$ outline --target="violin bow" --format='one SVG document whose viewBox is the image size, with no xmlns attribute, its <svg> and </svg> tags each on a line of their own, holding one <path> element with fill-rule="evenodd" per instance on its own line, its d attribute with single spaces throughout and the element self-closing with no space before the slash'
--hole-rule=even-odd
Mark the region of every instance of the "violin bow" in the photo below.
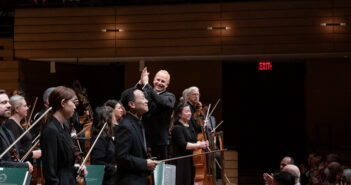
<svg viewBox="0 0 351 185">
<path fill-rule="evenodd" d="M 52 108 L 53 107 L 49 107 L 34 123 L 24 132 L 4 151 L 0 156 L 0 159 L 2 159 L 2 158 L 16 143 L 21 140 L 23 136 L 24 138 L 25 134 L 26 134 L 42 119 Z"/>
<path fill-rule="evenodd" d="M 220 99 L 218 99 L 215 105 L 209 115 L 209 117 L 211 117 L 218 104 L 220 101 Z"/>
<path fill-rule="evenodd" d="M 190 157 L 202 155 L 213 153 L 222 152 L 227 151 L 227 149 L 224 149 L 220 150 L 215 150 L 207 152 L 203 152 L 198 154 L 193 154 L 181 156 L 168 159 L 166 159 L 158 161 L 159 162 L 166 162 L 170 161 L 177 160 Z"/>
<path fill-rule="evenodd" d="M 36 105 L 38 98 L 39 97 L 36 97 L 34 102 L 33 107 L 31 111 L 30 116 L 29 116 L 26 128 L 27 130 L 30 124 L 33 113 L 36 106 Z"/>
<path fill-rule="evenodd" d="M 29 155 L 39 143 L 40 141 L 41 140 L 37 140 L 35 143 L 28 151 L 22 158 L 20 161 L 21 162 L 23 162 Z"/>
<path fill-rule="evenodd" d="M 78 175 L 79 175 L 81 171 L 83 166 L 86 162 L 89 156 L 92 151 L 92 150 L 96 144 L 100 136 L 105 128 L 107 124 L 107 122 L 105 122 L 103 126 L 95 140 L 88 152 L 86 156 L 81 164 L 78 169 Z"/>
</svg>

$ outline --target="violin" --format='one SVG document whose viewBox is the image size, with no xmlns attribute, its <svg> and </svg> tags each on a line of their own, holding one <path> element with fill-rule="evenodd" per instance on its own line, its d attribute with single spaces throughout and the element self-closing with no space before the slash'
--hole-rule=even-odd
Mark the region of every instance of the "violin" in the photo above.
<svg viewBox="0 0 351 185">
<path fill-rule="evenodd" d="M 17 152 L 15 148 L 14 148 L 10 149 L 10 151 L 11 157 L 14 162 L 19 162 L 20 160 L 19 154 Z"/>
</svg>

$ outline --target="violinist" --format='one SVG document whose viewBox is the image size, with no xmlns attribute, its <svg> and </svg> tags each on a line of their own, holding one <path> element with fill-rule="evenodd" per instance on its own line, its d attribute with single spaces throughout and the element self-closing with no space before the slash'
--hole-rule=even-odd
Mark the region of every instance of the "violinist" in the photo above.
<svg viewBox="0 0 351 185">
<path fill-rule="evenodd" d="M 174 127 L 172 131 L 172 138 L 174 153 L 175 157 L 181 156 L 188 155 L 192 154 L 194 149 L 203 149 L 209 146 L 208 141 L 197 141 L 193 128 L 189 124 L 192 114 L 191 115 L 190 105 L 186 103 L 185 104 L 181 103 L 177 107 L 175 111 Z M 185 158 L 175 161 L 176 169 L 176 185 L 190 185 L 194 184 L 195 169 L 193 165 L 193 158 Z"/>
<path fill-rule="evenodd" d="M 26 102 L 23 96 L 17 95 L 15 95 L 10 98 L 11 110 L 12 114 L 10 118 L 5 121 L 5 125 L 13 134 L 16 140 L 16 138 L 17 138 L 24 133 L 25 129 L 21 124 L 21 122 L 27 115 L 28 111 L 28 107 Z M 19 141 L 18 145 L 20 157 L 23 157 L 30 149 L 32 145 L 32 136 L 29 132 Z M 33 159 L 31 158 L 37 159 L 41 157 L 41 150 L 35 150 L 31 152 L 27 158 L 29 160 Z"/>
<path fill-rule="evenodd" d="M 11 106 L 9 102 L 9 98 L 4 90 L 0 90 L 0 153 L 2 153 L 14 142 L 14 138 L 11 131 L 8 130 L 3 124 L 4 120 L 8 119 L 11 115 Z M 7 152 L 0 160 L 0 167 L 7 167 L 24 168 L 28 168 L 29 173 L 32 173 L 33 169 L 33 168 L 30 162 L 14 162 L 10 154 L 10 152 Z"/>
<path fill-rule="evenodd" d="M 125 116 L 125 111 L 123 106 L 121 102 L 113 99 L 109 100 L 104 103 L 104 105 L 112 108 L 113 110 L 112 117 L 112 121 L 114 125 L 119 125 L 120 121 L 121 123 L 122 117 L 124 114 Z"/>
<path fill-rule="evenodd" d="M 57 86 L 51 93 L 49 97 L 49 104 L 52 108 L 52 110 L 46 118 L 41 127 L 41 137 L 40 141 L 42 149 L 43 171 L 46 184 L 55 185 L 76 185 L 76 172 L 74 166 L 74 162 L 75 160 L 73 150 L 73 143 L 67 127 L 65 121 L 73 115 L 75 108 L 74 100 L 77 99 L 75 92 L 71 89 L 63 86 Z M 82 169 L 82 175 L 86 175 L 87 172 L 85 166 Z"/>
<path fill-rule="evenodd" d="M 107 106 L 96 107 L 95 111 L 92 128 L 92 134 L 91 143 L 94 143 L 100 131 L 105 123 L 106 121 L 107 124 L 101 135 L 98 139 L 95 146 L 92 151 L 91 156 L 91 164 L 96 165 L 105 165 L 103 181 L 102 185 L 114 185 L 115 176 L 116 174 L 117 166 L 115 162 L 115 147 L 114 142 L 112 138 L 113 134 L 113 128 L 114 126 L 112 121 L 114 116 L 113 109 Z"/>
<path fill-rule="evenodd" d="M 166 159 L 168 158 L 169 132 L 170 122 L 172 111 L 174 107 L 175 103 L 175 95 L 167 91 L 170 81 L 170 74 L 165 70 L 161 70 L 157 72 L 153 80 L 153 88 L 149 83 L 149 74 L 145 66 L 141 74 L 140 84 L 145 93 L 145 95 L 148 101 L 149 110 L 143 117 L 143 123 L 145 127 L 145 130 L 148 147 L 151 151 L 151 155 L 159 160 Z"/>
<path fill-rule="evenodd" d="M 114 137 L 116 136 L 117 132 L 117 124 L 118 126 L 122 119 L 123 114 L 124 116 L 125 114 L 125 110 L 121 102 L 116 100 L 110 99 L 112 100 L 107 100 L 104 104 L 105 106 L 110 107 L 113 109 L 112 118 L 113 127 L 114 131 Z"/>
</svg>

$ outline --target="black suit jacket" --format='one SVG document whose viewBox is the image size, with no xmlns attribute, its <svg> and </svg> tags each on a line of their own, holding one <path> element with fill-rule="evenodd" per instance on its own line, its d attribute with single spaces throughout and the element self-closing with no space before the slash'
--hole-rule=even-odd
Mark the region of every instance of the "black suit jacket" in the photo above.
<svg viewBox="0 0 351 185">
<path fill-rule="evenodd" d="M 45 184 L 54 185 L 76 185 L 75 177 L 74 164 L 73 143 L 69 133 L 68 128 L 62 127 L 58 120 L 53 117 L 51 117 L 42 132 L 41 140 L 40 140 L 42 152 L 43 172 L 45 180 Z"/>
<path fill-rule="evenodd" d="M 6 128 L 0 123 L 0 127 L 2 127 L 0 131 L 0 154 L 4 152 L 15 140 L 11 131 Z M 27 163 L 19 162 L 14 162 L 11 157 L 10 152 L 7 152 L 0 160 L 0 167 L 7 167 L 24 168 L 28 168 L 28 164 Z M 14 145 L 18 155 L 18 151 L 19 151 L 16 145 Z"/>
<path fill-rule="evenodd" d="M 168 145 L 169 143 L 168 137 L 169 133 L 169 128 L 171 115 L 175 104 L 175 95 L 167 91 L 162 92 L 158 94 L 154 91 L 150 84 L 147 84 L 143 89 L 149 102 L 149 110 L 143 117 L 143 121 L 145 128 L 146 138 L 148 146 L 152 147 L 155 146 Z"/>
<path fill-rule="evenodd" d="M 121 185 L 147 185 L 147 177 L 148 173 L 146 160 L 147 156 L 145 142 L 143 137 L 142 122 L 131 114 L 127 113 L 123 118 L 123 120 L 119 126 L 115 141 L 117 169 L 116 184 Z"/>
</svg>

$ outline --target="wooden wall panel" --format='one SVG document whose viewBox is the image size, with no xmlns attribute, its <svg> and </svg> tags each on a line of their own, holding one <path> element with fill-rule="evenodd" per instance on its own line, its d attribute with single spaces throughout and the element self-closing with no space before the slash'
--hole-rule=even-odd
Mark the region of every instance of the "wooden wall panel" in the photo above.
<svg viewBox="0 0 351 185">
<path fill-rule="evenodd" d="M 12 60 L 13 58 L 13 39 L 11 38 L 0 38 L 0 61 L 3 60 Z"/>
<path fill-rule="evenodd" d="M 117 15 L 126 15 L 155 14 L 174 14 L 193 13 L 214 12 L 219 12 L 221 9 L 221 4 L 216 3 L 212 3 L 210 4 L 196 4 L 194 7 L 194 4 L 189 4 L 171 5 L 167 5 L 147 6 L 142 6 L 124 7 L 118 7 Z"/>
<path fill-rule="evenodd" d="M 32 49 L 24 50 L 17 50 L 16 53 L 17 56 L 23 58 L 41 58 L 45 57 L 52 58 L 60 57 L 64 58 L 89 57 L 97 57 L 114 56 L 115 54 L 115 49 L 107 48 L 102 48 L 104 49 L 99 48 L 95 48 L 93 49 L 42 49 L 30 50 Z"/>
<path fill-rule="evenodd" d="M 80 32 L 82 33 L 42 33 L 20 34 L 16 34 L 15 39 L 15 49 L 17 43 L 23 41 L 46 41 L 50 42 L 50 41 L 54 42 L 62 40 L 69 41 L 76 40 L 80 40 L 84 41 L 89 40 L 103 40 L 114 39 L 115 37 L 115 33 L 110 33 L 112 32 L 107 33 L 104 35 L 98 32 L 94 33 L 86 33 Z"/>
<path fill-rule="evenodd" d="M 239 177 L 238 162 L 238 152 L 233 150 L 229 150 L 224 152 L 224 169 L 226 174 L 228 178 L 232 184 L 238 184 Z"/>
<path fill-rule="evenodd" d="M 216 46 L 199 46 L 187 47 L 183 46 L 185 47 L 147 47 L 143 48 L 139 47 L 135 48 L 118 48 L 117 51 L 117 55 L 120 56 L 124 57 L 135 56 L 155 56 L 155 54 L 159 55 L 160 56 L 179 56 L 184 55 L 188 56 L 193 55 L 215 55 L 219 53 L 220 53 L 220 49 Z"/>
<path fill-rule="evenodd" d="M 351 38 L 350 24 L 351 18 L 351 2 L 343 1 L 343 6 L 338 2 L 334 7 L 329 0 L 315 1 L 281 2 L 238 2 L 224 3 L 134 6 L 87 8 L 37 9 L 24 9 L 16 10 L 15 17 L 15 40 L 16 57 L 24 58 L 31 57 L 41 58 L 56 57 L 91 57 L 95 56 L 112 57 L 156 56 L 221 55 L 254 54 L 281 54 L 337 52 L 351 50 L 346 48 Z M 340 27 L 323 27 L 319 25 L 323 22 L 346 22 L 348 26 Z M 230 30 L 207 30 L 211 26 L 229 26 Z M 110 29 L 115 28 L 122 29 L 122 32 L 100 32 L 106 28 Z M 71 49 L 69 54 L 63 53 L 67 49 Z M 105 54 L 101 49 L 106 48 Z"/>
<path fill-rule="evenodd" d="M 21 49 L 19 50 L 28 49 L 44 49 L 42 48 L 51 49 L 75 49 L 86 48 L 84 49 L 90 48 L 94 49 L 99 48 L 114 48 L 115 46 L 115 40 L 90 40 L 92 41 L 87 40 L 84 40 L 80 41 L 62 41 L 48 42 L 44 41 L 28 42 L 17 42 L 16 47 L 16 49 Z"/>
<path fill-rule="evenodd" d="M 87 24 L 92 24 L 97 23 L 99 24 L 104 23 L 108 24 L 109 23 L 114 23 L 115 21 L 115 16 L 88 16 L 82 17 L 84 16 L 81 16 L 77 17 L 38 17 L 20 18 L 16 18 L 15 23 L 17 25 L 66 25 Z"/>
<path fill-rule="evenodd" d="M 103 29 L 108 28 L 112 28 L 116 25 L 114 23 L 108 24 L 105 23 L 101 24 L 83 24 L 75 25 L 77 24 L 71 25 L 23 25 L 25 26 L 20 25 L 16 26 L 14 31 L 18 34 L 25 33 L 52 33 L 71 32 L 79 32 L 77 33 L 84 32 L 99 32 Z"/>
<path fill-rule="evenodd" d="M 19 72 L 18 67 L 19 69 L 18 61 L 0 61 L 0 89 L 4 89 L 8 92 L 10 92 L 16 89 L 18 89 L 19 79 Z"/>
<path fill-rule="evenodd" d="M 115 8 L 101 7 L 96 7 L 78 8 L 74 8 L 70 7 L 72 8 L 48 8 L 28 9 L 17 9 L 16 12 L 16 18 L 22 17 L 26 18 L 27 17 L 65 17 L 70 16 L 68 17 L 83 16 L 93 16 L 110 15 L 114 15 L 115 13 Z"/>
</svg>

